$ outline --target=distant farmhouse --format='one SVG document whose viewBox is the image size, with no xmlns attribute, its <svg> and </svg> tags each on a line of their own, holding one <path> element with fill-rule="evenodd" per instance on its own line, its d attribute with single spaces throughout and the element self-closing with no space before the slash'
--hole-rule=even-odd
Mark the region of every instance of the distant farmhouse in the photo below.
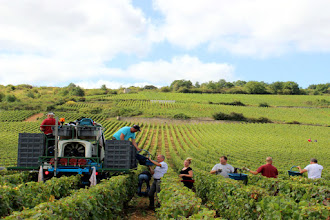
<svg viewBox="0 0 330 220">
<path fill-rule="evenodd" d="M 126 88 L 123 90 L 123 94 L 124 92 L 126 94 L 131 92 L 131 89 Z"/>
</svg>

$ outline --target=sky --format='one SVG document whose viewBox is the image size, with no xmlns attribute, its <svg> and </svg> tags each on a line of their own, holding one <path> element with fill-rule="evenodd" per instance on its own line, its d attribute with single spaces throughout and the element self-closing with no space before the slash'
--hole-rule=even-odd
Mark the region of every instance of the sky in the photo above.
<svg viewBox="0 0 330 220">
<path fill-rule="evenodd" d="M 278 81 L 293 81 L 298 83 L 300 87 L 305 88 L 312 84 L 330 83 L 330 0 L 276 0 L 165 0 L 59 0 L 55 1 L 33 0 L 0 0 L 0 85 L 29 84 L 35 86 L 66 86 L 72 82 L 84 88 L 99 88 L 104 84 L 109 88 L 152 85 L 160 87 L 170 85 L 174 80 L 183 79 L 201 83 L 223 79 L 232 82 L 237 80 L 273 82 Z"/>
</svg>

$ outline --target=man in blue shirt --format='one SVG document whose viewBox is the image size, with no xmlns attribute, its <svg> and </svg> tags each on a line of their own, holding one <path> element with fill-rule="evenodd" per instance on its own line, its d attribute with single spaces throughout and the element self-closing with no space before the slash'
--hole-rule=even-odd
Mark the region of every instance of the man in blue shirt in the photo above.
<svg viewBox="0 0 330 220">
<path fill-rule="evenodd" d="M 135 133 L 138 131 L 140 131 L 140 126 L 136 125 L 134 125 L 131 127 L 127 126 L 120 129 L 113 135 L 113 139 L 116 140 L 129 140 L 130 138 L 132 139 L 132 143 L 137 150 L 137 151 L 141 151 L 140 150 L 138 147 L 136 142 L 135 141 L 135 137 L 136 139 Z"/>
</svg>

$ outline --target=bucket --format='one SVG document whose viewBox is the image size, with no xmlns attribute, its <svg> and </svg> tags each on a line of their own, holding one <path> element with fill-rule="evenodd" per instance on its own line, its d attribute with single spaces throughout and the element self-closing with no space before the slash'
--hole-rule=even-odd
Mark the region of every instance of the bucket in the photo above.
<svg viewBox="0 0 330 220">
<path fill-rule="evenodd" d="M 298 171 L 292 171 L 292 168 L 294 168 L 298 166 L 293 166 L 289 169 L 291 170 L 288 170 L 289 177 L 290 176 L 300 176 L 303 174 Z"/>
</svg>

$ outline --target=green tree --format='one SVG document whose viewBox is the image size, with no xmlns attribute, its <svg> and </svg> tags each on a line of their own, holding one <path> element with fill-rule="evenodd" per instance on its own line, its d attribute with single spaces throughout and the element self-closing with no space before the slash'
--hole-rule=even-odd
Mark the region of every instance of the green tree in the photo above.
<svg viewBox="0 0 330 220">
<path fill-rule="evenodd" d="M 226 88 L 231 88 L 235 86 L 234 84 L 230 82 L 226 82 L 225 87 Z"/>
<path fill-rule="evenodd" d="M 29 92 L 25 95 L 28 97 L 34 99 L 35 97 L 34 92 L 30 91 L 27 91 Z"/>
<path fill-rule="evenodd" d="M 284 82 L 276 81 L 278 82 L 273 82 L 273 83 L 269 85 L 269 87 L 271 91 L 271 93 L 276 94 L 282 94 L 283 92 Z"/>
<path fill-rule="evenodd" d="M 146 87 L 145 85 L 143 89 L 148 90 L 152 90 L 157 89 L 157 87 L 152 85 L 146 85 Z"/>
<path fill-rule="evenodd" d="M 225 88 L 226 86 L 226 82 L 227 84 L 226 80 L 222 79 L 220 79 L 216 84 L 216 88 L 219 89 Z"/>
<path fill-rule="evenodd" d="M 246 81 L 238 80 L 233 82 L 234 86 L 244 86 L 247 82 Z"/>
<path fill-rule="evenodd" d="M 316 89 L 317 91 L 322 93 L 326 93 L 330 86 L 330 83 L 326 83 L 328 84 L 320 84 L 316 85 Z"/>
<path fill-rule="evenodd" d="M 75 96 L 84 96 L 85 94 L 84 90 L 80 87 L 78 86 L 76 87 L 75 87 L 69 90 L 69 94 Z"/>
<path fill-rule="evenodd" d="M 318 85 L 312 84 L 308 86 L 308 89 L 316 89 L 316 86 Z"/>
<path fill-rule="evenodd" d="M 106 91 L 107 91 L 107 88 L 105 84 L 103 84 L 100 89 Z"/>
<path fill-rule="evenodd" d="M 265 94 L 267 93 L 265 84 L 264 82 L 250 81 L 246 83 L 244 87 L 249 94 Z"/>
<path fill-rule="evenodd" d="M 163 92 L 170 92 L 171 91 L 170 87 L 166 86 L 162 87 L 161 87 L 160 91 Z"/>
<path fill-rule="evenodd" d="M 287 81 L 289 82 L 285 82 L 283 86 L 283 94 L 292 95 L 300 94 L 299 93 L 300 91 L 299 86 L 298 84 L 292 81 Z"/>
<path fill-rule="evenodd" d="M 5 98 L 6 101 L 9 102 L 15 102 L 17 99 L 15 95 L 7 94 Z"/>
<path fill-rule="evenodd" d="M 191 81 L 189 80 L 185 80 L 181 79 L 183 80 L 176 80 L 172 82 L 170 86 L 171 90 L 176 91 L 180 89 L 180 88 L 191 89 L 193 85 Z"/>
<path fill-rule="evenodd" d="M 4 99 L 5 95 L 4 94 L 0 92 L 0 101 L 1 103 Z"/>
</svg>

